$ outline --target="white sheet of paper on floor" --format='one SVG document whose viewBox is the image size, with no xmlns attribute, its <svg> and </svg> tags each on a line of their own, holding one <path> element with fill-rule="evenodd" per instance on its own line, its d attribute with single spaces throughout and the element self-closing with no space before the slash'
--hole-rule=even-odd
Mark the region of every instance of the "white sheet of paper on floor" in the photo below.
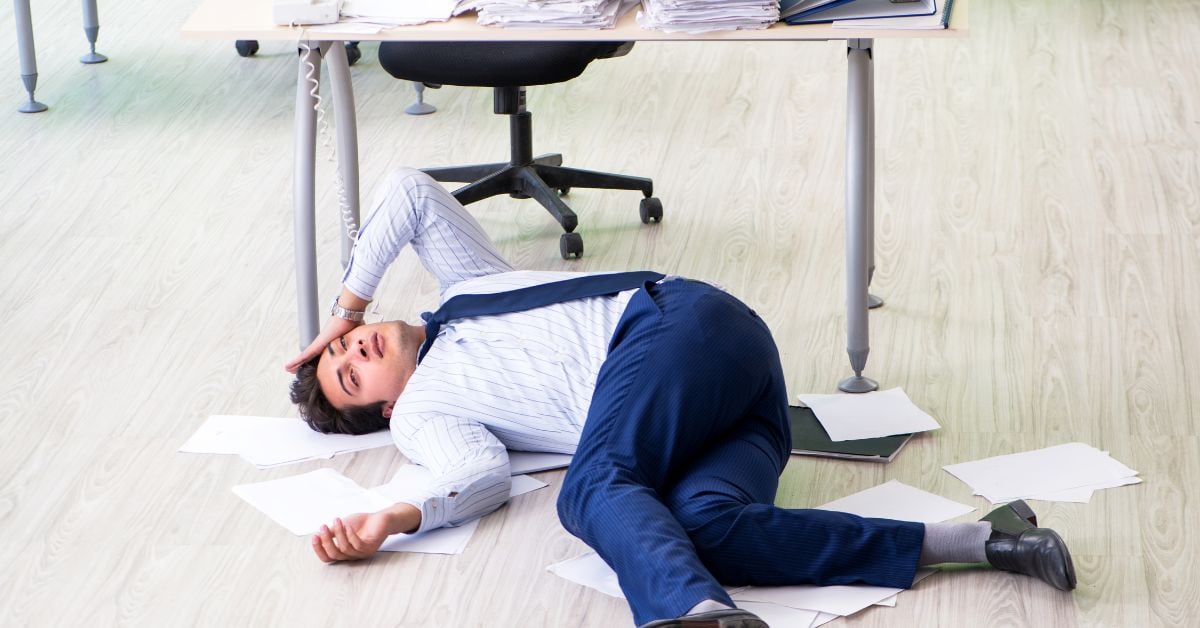
<svg viewBox="0 0 1200 628">
<path fill-rule="evenodd" d="M 512 475 L 518 475 L 568 467 L 573 456 L 566 454 L 509 451 L 510 471 Z"/>
<path fill-rule="evenodd" d="M 799 400 L 811 409 L 831 439 L 836 442 L 880 437 L 939 429 L 939 425 L 936 420 L 913 404 L 901 388 L 857 394 L 799 394 Z"/>
<path fill-rule="evenodd" d="M 455 555 L 463 553 L 479 524 L 479 518 L 457 527 L 444 527 L 417 534 L 397 534 L 389 536 L 381 546 L 379 551 L 425 553 Z"/>
<path fill-rule="evenodd" d="M 296 535 L 314 534 L 322 525 L 331 522 L 336 518 L 362 512 L 376 512 L 390 506 L 392 502 L 377 494 L 361 487 L 352 480 L 332 469 L 325 468 L 302 474 L 275 480 L 235 486 L 233 492 L 272 519 Z"/>
<path fill-rule="evenodd" d="M 850 615 L 896 595 L 905 589 L 862 585 L 834 586 L 796 585 L 776 587 L 748 587 L 732 596 L 736 602 L 749 601 L 764 602 L 840 616 Z M 937 572 L 933 569 L 918 569 L 913 580 L 913 585 Z"/>
<path fill-rule="evenodd" d="M 1080 503 L 1089 503 L 1092 496 L 1096 490 L 1141 483 L 1141 479 L 1135 476 L 1113 481 L 1050 493 L 1042 493 L 1028 496 L 1026 499 L 1046 501 L 1054 501 Z"/>
<path fill-rule="evenodd" d="M 817 617 L 813 621 L 810 625 L 810 628 L 814 628 L 821 626 L 839 618 L 839 616 L 828 613 L 818 613 Z"/>
<path fill-rule="evenodd" d="M 903 590 L 898 588 L 864 586 L 860 585 L 852 586 L 819 587 L 810 585 L 781 587 L 753 587 L 727 588 L 736 602 L 748 602 L 769 604 L 807 611 L 832 613 L 836 616 L 848 615 L 880 602 L 884 602 Z M 573 582 L 616 598 L 625 599 L 620 589 L 616 574 L 594 551 L 547 567 L 548 571 Z M 914 584 L 934 573 L 932 569 L 918 570 Z"/>
<path fill-rule="evenodd" d="M 1126 483 L 1138 473 L 1114 459 L 1106 453 L 1083 443 L 1068 443 L 1047 448 L 944 466 L 945 470 L 969 485 L 975 493 L 983 496 L 994 504 L 1006 503 L 1017 499 L 1052 496 L 1071 489 L 1090 488 L 1109 488 Z M 1078 496 L 1077 492 L 1068 496 Z"/>
<path fill-rule="evenodd" d="M 324 434 L 314 431 L 303 420 L 291 418 L 225 415 L 212 415 L 181 447 L 179 451 L 193 453 L 236 454 L 255 465 L 264 468 L 308 460 L 326 458 L 338 454 L 392 445 L 390 432 L 386 430 L 358 436 L 343 434 Z"/>
<path fill-rule="evenodd" d="M 771 627 L 787 628 L 794 627 L 805 627 L 810 626 L 820 613 L 802 609 L 797 609 L 779 605 L 759 602 L 737 602 L 738 608 L 754 613 Z"/>
<path fill-rule="evenodd" d="M 818 507 L 818 509 L 845 512 L 865 517 L 894 519 L 930 523 L 946 521 L 973 511 L 974 507 L 956 502 L 894 480 L 885 483 L 828 503 Z"/>
<path fill-rule="evenodd" d="M 616 598 L 626 599 L 620 588 L 617 576 L 613 570 L 593 551 L 580 556 L 548 566 L 548 571 L 568 580 Z"/>
</svg>

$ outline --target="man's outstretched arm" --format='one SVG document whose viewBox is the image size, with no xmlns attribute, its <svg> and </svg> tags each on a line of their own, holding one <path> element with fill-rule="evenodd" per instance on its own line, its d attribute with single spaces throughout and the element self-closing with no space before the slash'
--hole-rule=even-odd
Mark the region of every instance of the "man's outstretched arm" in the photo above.
<svg viewBox="0 0 1200 628">
<path fill-rule="evenodd" d="M 420 526 L 420 509 L 406 503 L 401 503 L 376 513 L 360 513 L 336 519 L 329 525 L 323 525 L 319 531 L 311 540 L 314 552 L 322 562 L 329 563 L 338 561 L 359 560 L 368 558 L 378 551 L 382 544 L 390 535 L 413 532 Z"/>
</svg>

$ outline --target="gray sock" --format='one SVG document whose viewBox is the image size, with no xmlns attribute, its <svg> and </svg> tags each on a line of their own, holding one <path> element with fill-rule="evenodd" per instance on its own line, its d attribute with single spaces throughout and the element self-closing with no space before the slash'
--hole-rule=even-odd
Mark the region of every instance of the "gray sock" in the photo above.
<svg viewBox="0 0 1200 628">
<path fill-rule="evenodd" d="M 918 565 L 930 565 L 944 563 L 963 563 L 986 562 L 985 544 L 992 532 L 991 522 L 983 521 L 968 523 L 933 523 L 925 525 L 925 533 Z"/>
</svg>

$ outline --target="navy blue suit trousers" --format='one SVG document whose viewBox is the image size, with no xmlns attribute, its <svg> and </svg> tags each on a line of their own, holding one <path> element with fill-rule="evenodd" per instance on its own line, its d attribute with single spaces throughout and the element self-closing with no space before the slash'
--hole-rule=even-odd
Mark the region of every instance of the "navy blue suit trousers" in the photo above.
<svg viewBox="0 0 1200 628">
<path fill-rule="evenodd" d="M 593 548 L 615 571 L 638 624 L 681 615 L 706 598 L 734 606 L 723 585 L 862 584 L 907 588 L 912 583 L 924 534 L 924 525 L 817 510 L 780 508 L 773 505 L 779 478 L 791 451 L 786 389 L 777 349 L 766 324 L 745 304 L 706 283 L 672 279 L 659 284 L 648 283 L 634 295 L 618 325 L 599 374 L 589 414 L 556 507 L 564 527 Z"/>
</svg>

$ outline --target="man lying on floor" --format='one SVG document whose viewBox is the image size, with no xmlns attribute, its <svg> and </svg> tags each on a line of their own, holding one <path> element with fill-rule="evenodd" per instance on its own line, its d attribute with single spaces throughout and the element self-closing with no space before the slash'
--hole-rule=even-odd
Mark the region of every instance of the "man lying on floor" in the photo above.
<svg viewBox="0 0 1200 628">
<path fill-rule="evenodd" d="M 396 446 L 413 462 L 429 468 L 437 480 L 387 510 L 335 520 L 312 539 L 313 551 L 325 562 L 368 558 L 389 534 L 419 532 L 469 521 L 501 507 L 510 491 L 507 449 L 574 454 L 556 506 L 563 526 L 594 549 L 616 573 L 637 623 L 649 626 L 766 626 L 752 614 L 737 609 L 721 585 L 863 584 L 908 588 L 919 565 L 986 561 L 1001 569 L 1034 576 L 1064 591 L 1072 590 L 1077 582 L 1067 546 L 1055 531 L 1037 527 L 1023 502 L 999 508 L 979 523 L 924 524 L 773 505 L 779 477 L 791 453 L 785 381 L 774 341 L 763 321 L 742 302 L 707 283 L 646 272 L 605 274 L 515 271 L 455 197 L 422 172 L 406 169 L 391 175 L 378 193 L 343 278 L 343 289 L 322 334 L 287 367 L 298 375 L 291 393 L 307 423 L 321 432 L 364 433 L 390 427 Z M 411 244 L 424 267 L 439 280 L 443 305 L 419 326 L 397 320 L 363 325 L 362 315 L 385 271 L 406 244 Z"/>
</svg>

